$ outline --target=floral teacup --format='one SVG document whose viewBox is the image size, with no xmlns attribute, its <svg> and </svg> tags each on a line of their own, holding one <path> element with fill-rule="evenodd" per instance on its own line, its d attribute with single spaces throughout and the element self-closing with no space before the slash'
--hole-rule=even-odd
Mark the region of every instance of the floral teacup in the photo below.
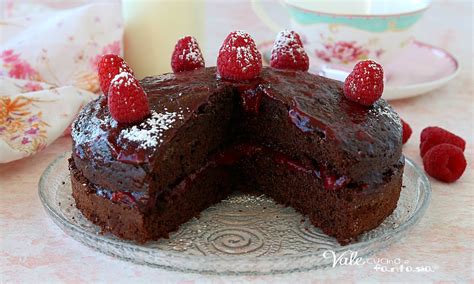
<svg viewBox="0 0 474 284">
<path fill-rule="evenodd" d="M 385 0 L 289 0 L 284 0 L 283 5 L 290 16 L 292 28 L 300 33 L 304 40 L 306 50 L 310 56 L 319 58 L 321 67 L 328 66 L 332 68 L 346 70 L 351 69 L 357 61 L 369 58 L 373 59 L 385 65 L 411 41 L 411 29 L 420 18 L 431 2 L 430 0 L 405 0 L 401 1 Z M 258 1 L 253 0 L 253 9 L 268 26 L 276 31 L 281 28 L 268 16 Z"/>
</svg>

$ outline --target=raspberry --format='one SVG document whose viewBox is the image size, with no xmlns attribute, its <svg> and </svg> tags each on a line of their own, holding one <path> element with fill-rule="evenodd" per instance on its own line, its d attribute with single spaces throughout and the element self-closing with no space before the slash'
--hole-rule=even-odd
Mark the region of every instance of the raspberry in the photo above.
<svg viewBox="0 0 474 284">
<path fill-rule="evenodd" d="M 107 54 L 103 55 L 98 64 L 98 73 L 99 77 L 100 87 L 102 91 L 105 95 L 108 95 L 109 87 L 111 82 L 117 74 L 123 72 L 127 72 L 133 75 L 133 71 L 131 69 L 123 59 L 117 55 L 113 54 Z"/>
<path fill-rule="evenodd" d="M 236 81 L 241 80 L 246 80 L 254 78 L 258 76 L 262 69 L 262 60 L 260 52 L 258 51 L 254 41 L 249 34 L 242 31 L 235 31 L 230 33 L 224 41 L 219 51 L 219 54 L 217 60 L 217 66 L 218 72 L 223 79 L 234 80 Z"/>
<path fill-rule="evenodd" d="M 307 71 L 309 68 L 309 59 L 305 51 L 301 40 L 299 34 L 293 31 L 285 30 L 279 32 L 274 43 L 271 53 L 271 59 L 270 63 L 271 67 L 278 69 L 285 69 Z"/>
<path fill-rule="evenodd" d="M 445 143 L 453 145 L 459 147 L 464 152 L 466 142 L 460 137 L 442 128 L 438 127 L 427 127 L 421 132 L 420 137 L 420 152 L 421 158 L 433 147 L 439 144 Z"/>
<path fill-rule="evenodd" d="M 205 66 L 204 58 L 197 42 L 195 38 L 191 36 L 186 36 L 178 40 L 172 55 L 171 62 L 171 66 L 174 73 L 185 71 L 190 71 L 195 69 L 202 68 Z"/>
<path fill-rule="evenodd" d="M 141 121 L 150 114 L 147 96 L 137 80 L 133 75 L 127 72 L 122 72 L 114 77 L 111 83 L 109 91 L 108 102 L 109 110 L 112 117 L 119 123 L 135 123 Z"/>
<path fill-rule="evenodd" d="M 430 149 L 423 158 L 423 164 L 426 172 L 431 176 L 439 180 L 446 182 L 453 182 L 460 178 L 466 169 L 467 163 L 462 150 L 458 147 L 450 144 L 443 143 L 435 146 Z"/>
<path fill-rule="evenodd" d="M 374 61 L 370 60 L 364 60 L 359 62 L 355 65 L 353 70 L 345 80 L 344 89 L 344 93 L 347 99 L 369 107 L 382 96 L 384 86 L 383 77 L 383 69 L 381 65 Z"/>
<path fill-rule="evenodd" d="M 411 136 L 412 134 L 412 130 L 409 124 L 408 124 L 402 119 L 401 118 L 403 134 L 402 137 L 402 143 L 405 144 Z"/>
</svg>

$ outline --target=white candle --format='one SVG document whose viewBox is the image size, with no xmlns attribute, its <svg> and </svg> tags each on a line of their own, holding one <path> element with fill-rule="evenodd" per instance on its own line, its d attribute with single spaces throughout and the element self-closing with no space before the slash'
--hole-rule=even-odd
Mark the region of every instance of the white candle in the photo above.
<svg viewBox="0 0 474 284">
<path fill-rule="evenodd" d="M 132 68 L 138 78 L 142 78 L 146 76 L 160 74 L 171 71 L 170 61 L 174 46 L 179 38 L 186 35 L 192 35 L 197 39 L 202 50 L 204 47 L 204 40 L 203 36 L 204 30 L 204 2 L 199 0 L 122 0 L 123 12 L 125 25 L 124 46 L 125 59 Z"/>
</svg>

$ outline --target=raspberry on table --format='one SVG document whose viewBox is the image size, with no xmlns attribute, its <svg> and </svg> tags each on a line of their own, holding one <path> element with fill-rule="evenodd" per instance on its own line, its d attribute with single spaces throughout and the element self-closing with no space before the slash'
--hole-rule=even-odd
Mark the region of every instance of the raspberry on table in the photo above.
<svg viewBox="0 0 474 284">
<path fill-rule="evenodd" d="M 442 128 L 438 127 L 427 127 L 421 132 L 420 137 L 420 154 L 422 158 L 432 147 L 444 143 L 451 144 L 458 147 L 463 151 L 464 151 L 466 143 L 462 138 Z"/>
<path fill-rule="evenodd" d="M 235 81 L 252 79 L 258 76 L 262 69 L 262 60 L 260 52 L 258 50 L 254 41 L 249 34 L 243 31 L 234 31 L 229 34 L 224 41 L 219 51 L 217 62 L 217 69 L 221 78 Z"/>
<path fill-rule="evenodd" d="M 353 71 L 347 77 L 344 84 L 344 93 L 346 98 L 350 100 L 366 106 L 370 106 L 382 96 L 384 85 L 383 79 L 384 75 L 382 66 L 373 60 L 364 60 L 358 62 L 354 67 Z"/>
<path fill-rule="evenodd" d="M 297 70 L 306 71 L 309 69 L 309 59 L 304 49 L 303 44 L 298 33 L 288 30 L 284 30 L 279 32 L 272 48 L 270 64 L 272 68 L 281 69 Z"/>
<path fill-rule="evenodd" d="M 104 54 L 98 63 L 98 72 L 100 87 L 103 93 L 107 96 L 109 90 L 110 84 L 116 75 L 122 72 L 127 72 L 133 75 L 133 71 L 127 64 L 124 59 L 117 55 L 113 54 Z"/>
<path fill-rule="evenodd" d="M 405 144 L 411 136 L 412 134 L 412 130 L 409 124 L 408 124 L 402 119 L 401 118 L 402 125 L 402 129 L 403 133 L 402 136 L 402 143 Z"/>
<path fill-rule="evenodd" d="M 442 143 L 444 144 L 439 144 L 433 147 L 424 155 L 423 160 L 423 164 L 426 172 L 431 176 L 441 181 L 448 182 L 448 183 L 453 182 L 460 178 L 466 169 L 467 163 L 462 150 L 458 147 L 450 144 Z"/>
<path fill-rule="evenodd" d="M 127 72 L 122 72 L 114 77 L 110 85 L 109 91 L 108 102 L 109 111 L 112 117 L 119 123 L 134 123 L 142 121 L 145 118 L 150 115 L 150 111 L 146 94 L 136 78 L 131 74 Z"/>
<path fill-rule="evenodd" d="M 191 36 L 186 36 L 180 39 L 179 39 L 174 49 L 171 60 L 171 65 L 173 72 L 177 73 L 178 72 L 195 70 L 196 69 L 205 67 L 205 64 L 203 56 L 199 46 L 195 38 Z"/>
</svg>

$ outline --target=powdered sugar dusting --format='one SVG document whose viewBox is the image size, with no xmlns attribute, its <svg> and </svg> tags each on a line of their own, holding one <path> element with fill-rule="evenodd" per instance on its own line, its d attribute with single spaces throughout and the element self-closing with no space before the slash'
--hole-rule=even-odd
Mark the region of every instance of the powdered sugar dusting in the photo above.
<svg viewBox="0 0 474 284">
<path fill-rule="evenodd" d="M 179 59 L 182 60 L 199 64 L 200 65 L 204 66 L 204 61 L 202 53 L 197 42 L 194 37 L 190 36 L 186 36 L 181 39 L 189 38 L 190 39 L 187 43 L 187 48 L 183 49 L 179 55 Z"/>
<path fill-rule="evenodd" d="M 372 87 L 375 92 L 381 87 L 383 88 L 383 86 L 379 86 L 378 82 L 383 82 L 383 70 L 381 66 L 374 62 L 370 60 L 365 60 L 355 64 L 354 71 L 350 74 L 354 77 L 349 83 L 349 87 L 352 93 L 359 93 L 358 99 L 360 99 L 360 94 L 369 89 L 365 88 L 368 88 Z M 358 86 L 362 86 L 363 88 L 362 90 L 358 90 Z"/>
<path fill-rule="evenodd" d="M 353 71 L 347 77 L 344 84 L 344 93 L 346 97 L 351 100 L 367 106 L 373 105 L 383 94 L 384 84 L 383 78 L 384 78 L 382 66 L 374 61 L 370 60 L 364 60 L 358 62 L 354 67 Z"/>
<path fill-rule="evenodd" d="M 255 55 L 260 55 L 253 40 L 250 35 L 243 31 L 239 30 L 234 32 L 229 35 L 228 42 L 223 45 L 218 53 L 228 52 L 232 52 L 236 54 L 236 62 L 241 70 L 245 73 L 248 69 L 252 67 L 255 63 L 261 61 L 261 59 L 254 56 Z"/>
<path fill-rule="evenodd" d="M 90 103 L 85 106 L 78 115 L 72 124 L 71 129 L 71 133 L 73 140 L 77 145 L 79 144 L 94 143 L 99 137 L 103 137 L 107 132 L 103 129 L 109 128 L 113 128 L 117 127 L 117 122 L 108 115 L 101 116 L 103 109 L 100 108 L 100 97 L 99 100 L 94 103 Z"/>
<path fill-rule="evenodd" d="M 177 120 L 183 120 L 184 118 L 182 110 L 178 112 L 168 112 L 165 108 L 165 111 L 160 113 L 153 111 L 151 112 L 151 116 L 139 125 L 136 125 L 126 129 L 123 129 L 120 134 L 120 137 L 132 141 L 136 142 L 140 145 L 137 147 L 145 149 L 157 146 L 163 142 L 163 137 L 166 130 L 170 129 Z"/>
<path fill-rule="evenodd" d="M 106 125 L 111 121 L 107 120 L 102 120 L 96 117 L 97 116 L 92 116 L 86 119 L 86 112 L 83 110 L 73 123 L 72 122 L 71 129 L 72 129 L 71 134 L 73 141 L 78 144 L 87 143 L 85 142 L 93 141 L 96 137 L 100 137 L 104 132 L 100 127 L 102 125 Z"/>
<path fill-rule="evenodd" d="M 289 56 L 293 59 L 294 63 L 297 63 L 295 53 L 306 53 L 300 41 L 295 32 L 288 30 L 284 30 L 278 33 L 271 51 L 272 56 L 272 60 L 281 55 Z"/>
<path fill-rule="evenodd" d="M 138 87 L 138 83 L 136 79 L 132 74 L 127 71 L 123 71 L 121 72 L 115 76 L 111 82 L 111 85 L 113 85 L 116 87 L 123 86 L 128 87 L 132 85 L 137 85 Z"/>
</svg>

